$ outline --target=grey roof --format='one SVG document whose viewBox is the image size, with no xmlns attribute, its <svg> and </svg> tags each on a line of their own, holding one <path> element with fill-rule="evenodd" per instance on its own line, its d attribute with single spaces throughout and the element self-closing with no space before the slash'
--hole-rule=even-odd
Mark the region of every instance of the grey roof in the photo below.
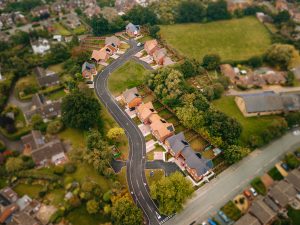
<svg viewBox="0 0 300 225">
<path fill-rule="evenodd" d="M 263 199 L 263 200 L 273 211 L 278 212 L 279 210 L 279 208 L 275 202 L 268 196 Z"/>
<path fill-rule="evenodd" d="M 105 45 L 113 45 L 114 47 L 118 47 L 116 46 L 120 45 L 120 39 L 118 37 L 114 36 L 109 36 L 111 37 L 106 37 L 105 40 Z"/>
<path fill-rule="evenodd" d="M 43 95 L 37 93 L 33 95 L 32 98 L 32 102 L 35 107 L 40 107 L 45 103 L 45 99 Z"/>
<path fill-rule="evenodd" d="M 88 70 L 95 69 L 95 67 L 96 69 L 95 64 L 87 62 L 84 62 L 82 66 L 82 72 L 86 70 Z"/>
<path fill-rule="evenodd" d="M 131 23 L 130 23 L 126 26 L 126 30 L 131 31 L 129 32 L 134 32 L 139 30 L 139 26 L 135 25 Z"/>
<path fill-rule="evenodd" d="M 276 213 L 271 209 L 270 209 L 268 205 L 266 205 L 261 196 L 258 196 L 256 200 L 256 202 L 255 200 L 250 208 L 249 212 L 254 216 L 263 224 L 270 224 L 276 217 Z"/>
<path fill-rule="evenodd" d="M 176 154 L 181 153 L 185 160 L 185 162 L 189 168 L 194 169 L 195 169 L 199 177 L 200 176 L 204 174 L 212 168 L 213 168 L 213 164 L 211 160 L 206 159 L 203 157 L 198 156 L 190 146 L 186 140 L 183 132 L 181 132 L 168 138 L 165 140 L 169 143 L 172 150 Z"/>
<path fill-rule="evenodd" d="M 30 145 L 31 149 L 36 149 L 44 145 L 45 143 L 44 139 L 41 132 L 37 130 L 32 130 L 30 134 L 24 135 L 26 136 L 21 137 L 22 143 L 25 145 Z"/>
<path fill-rule="evenodd" d="M 288 176 L 286 178 L 287 181 L 293 185 L 298 192 L 300 192 L 300 173 L 299 169 L 294 169 L 293 171 L 289 172 Z"/>
<path fill-rule="evenodd" d="M 44 68 L 40 67 L 36 67 L 34 70 L 35 75 L 36 73 L 37 79 L 37 80 L 40 86 L 48 86 L 55 85 L 59 83 L 59 76 L 55 73 L 53 71 L 45 70 Z"/>
<path fill-rule="evenodd" d="M 282 180 L 279 182 L 270 189 L 269 193 L 270 197 L 276 201 L 281 207 L 286 207 L 289 203 L 292 200 L 296 197 L 297 193 L 297 192 L 293 186 L 293 185 L 283 180 Z"/>
<path fill-rule="evenodd" d="M 18 196 L 16 192 L 9 187 L 6 187 L 0 190 L 0 192 L 1 197 L 3 197 L 4 199 L 1 198 L 0 200 L 0 204 L 3 203 L 9 205 L 7 204 L 12 203 L 14 203 L 18 198 Z M 3 200 L 3 202 L 1 201 Z"/>
<path fill-rule="evenodd" d="M 272 111 L 280 111 L 284 110 L 284 108 L 282 100 L 280 96 L 281 95 L 276 94 L 272 92 L 266 92 L 262 93 L 254 94 L 240 95 L 240 97 L 244 100 L 245 104 L 246 110 L 249 113 L 254 113 Z"/>
<path fill-rule="evenodd" d="M 259 221 L 253 216 L 248 213 L 246 214 L 239 219 L 235 224 L 236 225 L 261 225 Z"/>
<path fill-rule="evenodd" d="M 282 98 L 283 105 L 285 109 L 285 110 L 290 111 L 295 111 L 300 110 L 300 95 L 298 94 L 284 94 L 280 97 Z"/>
<path fill-rule="evenodd" d="M 123 96 L 124 98 L 126 103 L 129 103 L 130 102 L 137 97 L 139 97 L 138 91 L 136 87 L 133 88 L 129 89 L 127 89 L 124 93 L 123 91 Z"/>
</svg>

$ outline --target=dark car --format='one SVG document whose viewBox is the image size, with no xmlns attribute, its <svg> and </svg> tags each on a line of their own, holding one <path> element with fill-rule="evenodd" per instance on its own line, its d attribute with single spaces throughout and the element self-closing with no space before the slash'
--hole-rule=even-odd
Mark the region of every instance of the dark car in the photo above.
<svg viewBox="0 0 300 225">
<path fill-rule="evenodd" d="M 285 169 L 284 170 L 288 171 L 289 169 L 289 165 L 288 167 L 287 163 L 281 163 L 281 167 Z"/>
<path fill-rule="evenodd" d="M 223 211 L 219 210 L 218 213 L 218 214 L 222 220 L 226 223 L 229 223 L 230 221 L 228 217 L 227 217 Z"/>
</svg>

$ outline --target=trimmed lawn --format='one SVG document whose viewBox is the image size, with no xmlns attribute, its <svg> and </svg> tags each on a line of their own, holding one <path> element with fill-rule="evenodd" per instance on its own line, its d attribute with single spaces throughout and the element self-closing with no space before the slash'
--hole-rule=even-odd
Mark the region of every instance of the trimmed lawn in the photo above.
<svg viewBox="0 0 300 225">
<path fill-rule="evenodd" d="M 80 35 L 86 32 L 86 27 L 83 25 L 79 25 L 81 26 L 77 27 L 73 30 L 72 30 L 74 34 L 79 35 Z"/>
<path fill-rule="evenodd" d="M 154 149 L 147 153 L 147 160 L 151 161 L 154 160 L 154 152 L 165 152 L 165 149 L 161 146 L 157 144 L 156 145 L 155 149 Z"/>
<path fill-rule="evenodd" d="M 154 182 L 158 181 L 163 177 L 165 176 L 164 171 L 159 169 L 155 169 L 151 170 L 150 169 L 146 169 L 145 172 L 147 181 L 149 185 L 149 186 Z M 151 171 L 153 171 L 153 176 L 150 176 Z"/>
<path fill-rule="evenodd" d="M 47 96 L 48 99 L 51 100 L 58 100 L 65 96 L 66 94 L 62 88 L 61 90 L 54 92 L 48 95 Z"/>
<path fill-rule="evenodd" d="M 251 182 L 251 184 L 256 191 L 260 194 L 262 195 L 266 195 L 267 191 L 265 186 L 261 180 L 260 177 L 258 177 L 254 178 Z"/>
<path fill-rule="evenodd" d="M 39 192 L 42 191 L 43 187 L 44 186 L 39 185 L 27 184 L 18 184 L 15 188 L 14 186 L 14 191 L 21 197 L 25 195 L 27 195 L 32 198 L 35 199 L 37 199 L 39 196 Z"/>
<path fill-rule="evenodd" d="M 67 128 L 58 134 L 58 135 L 60 139 L 70 141 L 74 147 L 84 148 L 85 147 L 85 143 L 84 132 L 80 130 L 71 128 Z"/>
<path fill-rule="evenodd" d="M 62 205 L 64 201 L 65 191 L 64 189 L 56 189 L 54 190 L 53 190 L 45 196 L 45 199 L 49 200 L 51 203 L 52 204 L 56 206 L 57 207 L 61 206 L 61 203 Z"/>
<path fill-rule="evenodd" d="M 197 23 L 189 24 L 163 25 L 160 32 L 162 38 L 166 40 L 168 44 L 178 50 L 182 54 L 188 57 L 200 60 L 207 54 L 219 54 L 222 60 L 244 60 L 256 55 L 260 55 L 264 53 L 267 48 L 271 45 L 271 41 L 270 36 L 266 28 L 254 17 L 246 17 L 241 19 L 235 19 L 222 21 L 212 22 L 204 24 Z"/>
<path fill-rule="evenodd" d="M 243 130 L 240 139 L 241 144 L 246 144 L 251 136 L 254 135 L 260 136 L 264 130 L 267 126 L 271 125 L 274 120 L 278 120 L 282 119 L 282 117 L 274 115 L 269 116 L 251 117 L 244 117 L 243 115 L 238 108 L 234 100 L 234 96 L 223 96 L 223 97 L 215 101 L 213 101 L 213 105 L 219 110 L 232 117 L 238 120 L 241 124 L 243 128 Z"/>
<path fill-rule="evenodd" d="M 63 36 L 70 36 L 72 33 L 64 27 L 59 23 L 55 23 L 53 26 L 57 33 Z"/>
<path fill-rule="evenodd" d="M 73 225 L 94 225 L 103 223 L 111 221 L 110 220 L 110 218 L 106 216 L 105 217 L 102 213 L 98 213 L 94 215 L 89 214 L 86 209 L 85 205 L 83 203 L 83 205 L 71 211 L 66 217 Z"/>
<path fill-rule="evenodd" d="M 63 63 L 58 64 L 52 65 L 47 68 L 48 70 L 58 73 L 63 72 Z"/>
<path fill-rule="evenodd" d="M 288 215 L 291 220 L 292 220 L 292 224 L 295 225 L 296 225 L 300 224 L 300 210 L 296 210 L 290 207 L 288 207 Z"/>
<path fill-rule="evenodd" d="M 202 152 L 207 144 L 207 142 L 199 136 L 200 137 L 196 138 L 190 142 L 190 145 L 192 148 L 193 149 L 197 152 Z"/>
<path fill-rule="evenodd" d="M 119 95 L 128 88 L 130 88 L 138 86 L 142 84 L 146 75 L 148 72 L 143 66 L 133 61 L 129 61 L 122 66 L 111 74 L 108 80 L 108 85 L 109 89 L 112 93 L 112 94 L 116 96 Z"/>
<path fill-rule="evenodd" d="M 268 173 L 272 178 L 274 180 L 282 180 L 283 178 L 283 177 L 279 171 L 278 171 L 276 167 L 273 167 L 272 169 L 268 171 Z"/>
<path fill-rule="evenodd" d="M 237 207 L 232 201 L 230 201 L 224 205 L 221 209 L 231 220 L 236 221 L 242 216 L 241 212 Z"/>
<path fill-rule="evenodd" d="M 17 96 L 19 96 L 19 93 L 23 91 L 27 88 L 36 88 L 38 90 L 39 88 L 38 83 L 35 76 L 33 75 L 27 75 L 27 76 L 20 78 L 16 83 L 15 89 L 16 91 Z"/>
</svg>

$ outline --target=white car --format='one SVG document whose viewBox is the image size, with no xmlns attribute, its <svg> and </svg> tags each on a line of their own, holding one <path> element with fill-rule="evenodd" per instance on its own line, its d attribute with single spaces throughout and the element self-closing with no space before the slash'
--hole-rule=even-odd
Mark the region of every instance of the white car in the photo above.
<svg viewBox="0 0 300 225">
<path fill-rule="evenodd" d="M 140 41 L 138 44 L 137 42 L 137 47 L 143 46 L 142 45 L 142 43 Z"/>
<path fill-rule="evenodd" d="M 293 133 L 294 136 L 299 136 L 300 134 L 300 130 L 294 130 Z"/>
<path fill-rule="evenodd" d="M 254 197 L 256 197 L 258 194 L 254 188 L 252 187 L 248 190 L 250 190 Z"/>
<path fill-rule="evenodd" d="M 161 219 L 161 216 L 156 212 L 155 212 L 158 219 Z"/>
</svg>

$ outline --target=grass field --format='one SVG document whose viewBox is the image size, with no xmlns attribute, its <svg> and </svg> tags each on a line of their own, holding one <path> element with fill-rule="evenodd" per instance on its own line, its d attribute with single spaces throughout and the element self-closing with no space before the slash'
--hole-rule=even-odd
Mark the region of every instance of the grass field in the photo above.
<svg viewBox="0 0 300 225">
<path fill-rule="evenodd" d="M 57 33 L 63 36 L 70 36 L 72 33 L 69 31 L 59 23 L 55 23 L 53 26 Z"/>
<path fill-rule="evenodd" d="M 70 141 L 74 147 L 84 148 L 85 146 L 85 140 L 83 131 L 71 128 L 67 128 L 58 134 L 58 135 L 60 139 Z"/>
<path fill-rule="evenodd" d="M 43 186 L 39 185 L 27 184 L 18 184 L 18 185 L 14 187 L 14 191 L 21 197 L 25 195 L 29 195 L 28 196 L 35 199 L 39 197 L 39 192 L 43 190 Z"/>
<path fill-rule="evenodd" d="M 243 128 L 242 134 L 240 138 L 240 142 L 243 143 L 247 143 L 251 135 L 255 135 L 260 136 L 266 127 L 270 125 L 274 120 L 276 120 L 283 119 L 279 116 L 273 116 L 275 115 L 270 116 L 252 117 L 248 118 L 244 117 L 236 105 L 235 100 L 234 102 L 234 97 L 230 96 L 223 96 L 223 97 L 213 102 L 213 105 L 219 110 L 223 112 L 229 116 L 238 120 L 241 124 Z"/>
<path fill-rule="evenodd" d="M 163 39 L 171 46 L 187 57 L 194 58 L 198 60 L 202 60 L 203 56 L 207 54 L 219 54 L 223 60 L 242 60 L 250 58 L 251 56 L 263 54 L 271 43 L 270 37 L 266 28 L 254 17 L 244 17 L 246 18 L 214 22 L 203 24 L 185 24 L 167 25 L 161 26 L 161 34 Z"/>
<path fill-rule="evenodd" d="M 139 85 L 142 84 L 147 73 L 147 70 L 141 65 L 133 61 L 129 61 L 110 75 L 108 82 L 109 89 L 112 93 L 114 95 L 119 95 L 128 88 L 131 88 Z"/>
</svg>

